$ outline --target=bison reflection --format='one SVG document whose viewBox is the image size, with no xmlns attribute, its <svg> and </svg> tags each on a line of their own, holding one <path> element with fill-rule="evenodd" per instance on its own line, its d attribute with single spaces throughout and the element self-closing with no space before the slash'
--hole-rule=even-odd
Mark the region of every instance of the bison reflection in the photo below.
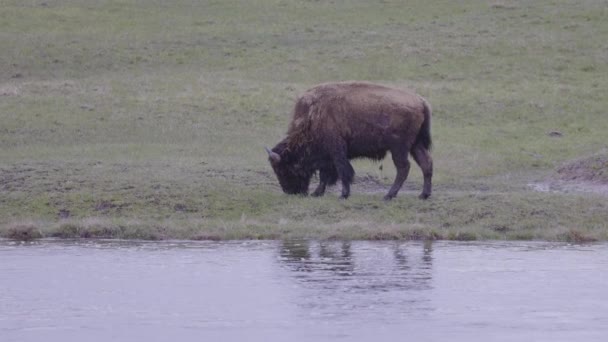
<svg viewBox="0 0 608 342">
<path fill-rule="evenodd" d="M 379 244 L 373 248 L 365 248 L 361 246 L 352 247 L 352 242 L 320 242 L 298 241 L 286 241 L 281 244 L 280 255 L 280 261 L 304 284 L 322 287 L 326 289 L 339 288 L 346 291 L 360 291 L 425 290 L 431 287 L 432 274 L 432 243 L 387 243 Z"/>
<path fill-rule="evenodd" d="M 341 199 L 350 196 L 350 186 L 355 172 L 349 160 L 360 157 L 381 160 L 390 151 L 397 173 L 393 185 L 384 198 L 388 201 L 397 195 L 408 175 L 410 168 L 408 157 L 410 153 L 422 170 L 424 178 L 423 190 L 419 197 L 426 200 L 431 194 L 431 181 L 433 169 L 430 153 L 431 143 L 431 109 L 427 101 L 417 94 L 366 82 L 344 82 L 322 84 L 311 88 L 297 99 L 287 136 L 272 149 L 267 149 L 269 160 L 283 190 L 287 194 L 307 194 L 311 178 L 318 170 L 320 182 L 312 195 L 321 196 L 325 193 L 326 187 L 335 184 L 340 178 L 342 185 Z"/>
</svg>

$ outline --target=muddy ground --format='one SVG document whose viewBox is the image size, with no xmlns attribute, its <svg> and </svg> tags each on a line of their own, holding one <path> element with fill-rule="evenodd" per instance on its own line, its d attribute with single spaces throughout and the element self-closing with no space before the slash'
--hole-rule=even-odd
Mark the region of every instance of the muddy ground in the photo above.
<svg viewBox="0 0 608 342">
<path fill-rule="evenodd" d="M 608 196 L 608 153 L 603 152 L 590 156 L 581 158 L 567 162 L 557 168 L 554 175 L 545 181 L 531 184 L 532 188 L 538 191 L 548 192 L 585 193 L 590 193 Z"/>
</svg>

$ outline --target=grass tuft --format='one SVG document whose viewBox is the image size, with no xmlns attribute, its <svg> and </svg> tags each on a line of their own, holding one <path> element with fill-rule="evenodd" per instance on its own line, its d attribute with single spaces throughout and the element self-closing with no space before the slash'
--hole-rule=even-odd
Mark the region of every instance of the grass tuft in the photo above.
<svg viewBox="0 0 608 342">
<path fill-rule="evenodd" d="M 558 239 L 567 242 L 580 244 L 581 243 L 588 243 L 597 241 L 597 238 L 591 236 L 586 233 L 576 229 L 570 229 L 565 233 L 558 235 Z"/>
<path fill-rule="evenodd" d="M 42 234 L 37 226 L 31 223 L 22 223 L 8 226 L 6 230 L 0 232 L 0 237 L 21 241 L 29 241 L 41 238 Z"/>
</svg>

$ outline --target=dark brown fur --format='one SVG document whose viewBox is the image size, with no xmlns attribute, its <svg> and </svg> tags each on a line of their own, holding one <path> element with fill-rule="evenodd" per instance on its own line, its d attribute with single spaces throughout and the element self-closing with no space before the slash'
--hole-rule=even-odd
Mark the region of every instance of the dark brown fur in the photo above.
<svg viewBox="0 0 608 342">
<path fill-rule="evenodd" d="M 432 160 L 430 155 L 431 139 L 430 131 L 431 111 L 429 104 L 420 96 L 414 93 L 366 82 L 342 82 L 317 85 L 304 93 L 296 101 L 292 119 L 286 137 L 269 152 L 269 159 L 284 192 L 290 194 L 307 194 L 310 180 L 314 173 L 319 171 L 320 183 L 312 196 L 323 196 L 327 185 L 334 185 L 340 178 L 342 185 L 341 198 L 348 198 L 355 171 L 348 160 L 361 157 L 382 160 L 389 150 L 397 170 L 395 181 L 385 198 L 389 200 L 396 196 L 408 176 L 410 165 L 408 157 L 409 152 L 422 170 L 424 177 L 424 186 L 420 198 L 426 199 L 431 195 Z"/>
</svg>

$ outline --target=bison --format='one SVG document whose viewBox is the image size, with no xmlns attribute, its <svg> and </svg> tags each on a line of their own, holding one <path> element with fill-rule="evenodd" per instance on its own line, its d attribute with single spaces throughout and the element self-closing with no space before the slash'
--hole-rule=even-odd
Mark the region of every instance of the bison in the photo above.
<svg viewBox="0 0 608 342">
<path fill-rule="evenodd" d="M 318 170 L 320 183 L 311 195 L 322 196 L 328 185 L 333 185 L 340 179 L 342 184 L 341 199 L 347 199 L 350 194 L 350 188 L 354 175 L 354 170 L 349 160 L 356 158 L 368 158 L 380 161 L 390 150 L 397 173 L 393 184 L 384 199 L 389 200 L 395 197 L 408 176 L 410 165 L 408 154 L 410 153 L 421 169 L 424 177 L 423 191 L 418 198 L 427 199 L 431 194 L 433 166 L 430 153 L 431 143 L 431 107 L 424 98 L 414 93 L 368 82 L 340 82 L 320 84 L 306 91 L 297 99 L 286 137 L 271 149 L 266 148 L 269 160 L 284 193 L 307 195 L 311 178 Z"/>
</svg>

